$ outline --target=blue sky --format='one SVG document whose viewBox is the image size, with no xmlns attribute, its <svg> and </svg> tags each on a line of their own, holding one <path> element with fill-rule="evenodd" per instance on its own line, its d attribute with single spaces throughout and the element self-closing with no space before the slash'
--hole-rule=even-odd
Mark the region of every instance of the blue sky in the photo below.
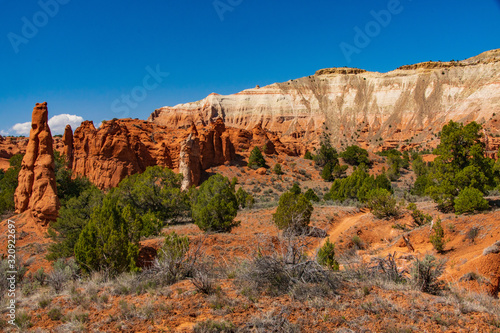
<svg viewBox="0 0 500 333">
<path fill-rule="evenodd" d="M 48 101 L 49 117 L 56 116 L 51 123 L 53 134 L 59 133 L 65 121 L 77 123 L 82 119 L 93 120 L 96 125 L 103 119 L 128 117 L 146 119 L 155 108 L 198 100 L 212 93 L 229 94 L 253 87 L 310 75 L 320 68 L 348 66 L 383 72 L 394 69 L 399 66 L 429 60 L 461 60 L 500 46 L 500 0 L 466 0 L 444 1 L 414 0 L 359 0 L 343 1 L 321 0 L 308 1 L 298 0 L 109 0 L 105 1 L 49 0 L 34 1 L 0 0 L 0 71 L 0 133 L 20 134 L 31 119 L 31 112 L 36 102 Z M 367 40 L 356 40 L 356 28 L 370 35 Z M 376 22 L 374 14 L 383 10 L 391 16 L 381 16 L 382 24 Z"/>
</svg>

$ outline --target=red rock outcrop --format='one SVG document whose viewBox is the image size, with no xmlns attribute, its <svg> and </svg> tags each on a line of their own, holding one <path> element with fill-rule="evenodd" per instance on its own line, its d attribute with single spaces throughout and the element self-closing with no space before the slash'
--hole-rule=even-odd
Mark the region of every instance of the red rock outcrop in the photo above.
<svg viewBox="0 0 500 333">
<path fill-rule="evenodd" d="M 48 117 L 47 102 L 42 103 L 37 103 L 33 111 L 30 136 L 26 153 L 23 159 L 21 168 L 18 179 L 19 184 L 15 192 L 15 203 L 16 213 L 21 213 L 28 209 L 36 221 L 44 225 L 57 218 L 60 204 L 56 192 L 56 183 L 54 170 L 55 166 L 54 161 L 53 140 L 48 123 Z"/>
<path fill-rule="evenodd" d="M 3 137 L 0 141 L 0 169 L 6 170 L 10 167 L 9 160 L 12 157 L 17 154 L 25 154 L 29 139 L 22 137 Z"/>
<path fill-rule="evenodd" d="M 73 156 L 73 132 L 71 127 L 68 123 L 65 128 L 64 134 L 62 139 L 64 144 L 64 153 L 66 160 L 68 164 L 68 168 L 70 169 L 72 168 Z"/>
<path fill-rule="evenodd" d="M 194 185 L 195 186 L 199 184 L 200 182 L 202 171 L 202 159 L 199 139 L 197 129 L 193 123 L 187 138 L 181 143 L 179 158 L 179 172 L 183 175 L 183 179 L 181 189 L 185 190 Z"/>
<path fill-rule="evenodd" d="M 77 175 L 85 176 L 97 186 L 103 189 L 117 186 L 122 179 L 129 175 L 142 172 L 149 166 L 158 165 L 173 168 L 170 152 L 166 144 L 163 140 L 166 135 L 162 133 L 156 134 L 158 127 L 153 124 L 141 121 L 127 120 L 115 120 L 104 122 L 98 130 L 91 121 L 84 121 L 75 131 L 73 137 L 74 145 L 73 150 L 72 169 Z"/>
<path fill-rule="evenodd" d="M 205 169 L 215 166 L 227 163 L 233 160 L 235 156 L 235 150 L 225 126 L 224 121 L 219 117 L 210 127 L 206 132 L 200 134 L 200 147 L 202 168 Z M 193 128 L 196 128 L 193 123 Z"/>
<path fill-rule="evenodd" d="M 73 148 L 71 154 L 71 140 L 69 128 L 63 137 L 64 147 L 59 148 L 68 156 L 72 155 L 71 162 L 73 172 L 78 175 L 87 177 L 100 188 L 104 189 L 117 186 L 121 180 L 129 175 L 142 172 L 149 166 L 156 165 L 165 166 L 181 173 L 185 176 L 183 188 L 199 185 L 203 170 L 219 165 L 228 164 L 235 159 L 237 152 L 248 152 L 250 147 L 257 146 L 267 147 L 267 153 L 283 152 L 291 154 L 292 150 L 283 145 L 277 136 L 266 131 L 261 128 L 251 131 L 227 127 L 221 118 L 211 124 L 197 129 L 193 122 L 189 130 L 183 129 L 172 129 L 146 121 L 128 119 L 106 121 L 97 130 L 91 121 L 85 121 L 75 131 L 73 135 Z"/>
</svg>

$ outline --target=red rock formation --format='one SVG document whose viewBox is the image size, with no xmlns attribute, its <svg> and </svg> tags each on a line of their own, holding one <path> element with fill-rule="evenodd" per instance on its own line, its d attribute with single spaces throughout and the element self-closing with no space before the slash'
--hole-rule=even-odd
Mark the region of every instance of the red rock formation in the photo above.
<svg viewBox="0 0 500 333">
<path fill-rule="evenodd" d="M 64 154 L 66 158 L 68 164 L 68 168 L 71 169 L 72 168 L 73 154 L 73 132 L 71 127 L 68 123 L 68 125 L 66 125 L 63 137 L 64 149 Z"/>
<path fill-rule="evenodd" d="M 179 161 L 179 172 L 184 176 L 182 183 L 181 189 L 185 190 L 194 185 L 195 186 L 199 184 L 200 182 L 202 170 L 202 165 L 201 161 L 202 159 L 200 147 L 200 141 L 198 137 L 198 133 L 194 124 L 193 124 L 190 130 L 188 137 L 182 142 L 180 150 Z"/>
<path fill-rule="evenodd" d="M 12 137 L 3 137 L 0 141 L 0 169 L 6 170 L 10 167 L 9 160 L 12 157 L 17 154 L 23 154 L 26 152 L 26 148 L 28 144 L 29 139 L 21 137 L 22 138 Z"/>
<path fill-rule="evenodd" d="M 28 146 L 22 164 L 18 179 L 19 183 L 15 193 L 15 201 L 16 213 L 22 213 L 28 209 L 37 222 L 45 225 L 50 221 L 56 220 L 60 204 L 56 192 L 56 185 L 54 167 L 53 141 L 48 123 L 48 117 L 47 102 L 43 103 L 37 103 L 33 111 L 32 118 L 32 122 Z"/>
<path fill-rule="evenodd" d="M 200 144 L 202 169 L 204 169 L 230 162 L 235 156 L 235 150 L 225 126 L 224 121 L 220 118 L 219 117 L 213 125 L 212 123 L 208 131 L 200 135 Z"/>
<path fill-rule="evenodd" d="M 88 177 L 95 185 L 102 189 L 117 186 L 121 180 L 130 175 L 144 171 L 149 166 L 158 165 L 173 168 L 169 147 L 163 142 L 164 134 L 159 135 L 156 140 L 155 131 L 158 126 L 142 121 L 122 120 L 104 122 L 98 130 L 91 121 L 85 121 L 76 129 L 73 137 L 74 141 L 73 159 L 72 164 L 73 170 L 76 174 Z"/>
</svg>

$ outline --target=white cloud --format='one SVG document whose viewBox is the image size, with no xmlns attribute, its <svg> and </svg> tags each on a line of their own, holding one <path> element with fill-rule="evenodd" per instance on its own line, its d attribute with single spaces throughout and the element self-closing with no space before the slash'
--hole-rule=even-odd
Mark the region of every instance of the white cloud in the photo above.
<svg viewBox="0 0 500 333">
<path fill-rule="evenodd" d="M 17 123 L 8 131 L 12 133 L 13 132 L 17 135 L 21 135 L 28 136 L 30 132 L 31 126 L 31 122 L 27 122 L 23 123 Z"/>
<path fill-rule="evenodd" d="M 73 132 L 85 119 L 77 115 L 63 114 L 59 114 L 61 115 L 56 115 L 50 118 L 48 122 L 52 135 L 63 134 L 65 128 L 67 124 L 71 125 Z"/>
<path fill-rule="evenodd" d="M 52 135 L 63 134 L 65 128 L 67 124 L 71 125 L 73 132 L 84 120 L 84 118 L 76 115 L 64 114 L 59 114 L 61 115 L 56 115 L 50 118 L 48 122 Z M 15 124 L 12 128 L 7 131 L 2 131 L 3 135 L 11 134 L 28 136 L 30 132 L 31 126 L 31 122 L 27 122 L 23 123 L 19 123 Z"/>
</svg>

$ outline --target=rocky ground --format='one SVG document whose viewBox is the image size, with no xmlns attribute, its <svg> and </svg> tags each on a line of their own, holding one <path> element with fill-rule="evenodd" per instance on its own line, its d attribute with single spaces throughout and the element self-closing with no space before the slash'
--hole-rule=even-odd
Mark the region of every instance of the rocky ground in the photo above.
<svg viewBox="0 0 500 333">
<path fill-rule="evenodd" d="M 439 213 L 431 201 L 418 202 L 418 207 L 435 218 L 440 216 L 445 232 L 446 243 L 444 254 L 437 254 L 429 242 L 429 225 L 408 232 L 414 251 L 409 250 L 402 239 L 403 231 L 393 228 L 395 223 L 411 225 L 411 217 L 406 213 L 398 220 L 378 220 L 368 211 L 351 206 L 343 206 L 330 202 L 315 204 L 311 225 L 326 232 L 327 237 L 304 237 L 301 252 L 314 258 L 318 248 L 327 238 L 336 245 L 341 270 L 329 285 L 300 284 L 284 292 L 271 293 L 252 289 L 247 284 L 248 266 L 258 253 L 283 239 L 271 219 L 280 194 L 288 189 L 293 182 L 298 182 L 304 190 L 311 187 L 320 196 L 328 190 L 329 184 L 321 180 L 312 162 L 301 158 L 275 156 L 267 159 L 268 164 L 282 163 L 285 174 L 279 177 L 268 170 L 264 175 L 245 167 L 223 166 L 210 168 L 208 172 L 238 178 L 240 185 L 257 198 L 255 208 L 240 211 L 236 219 L 242 223 L 229 233 L 204 235 L 193 223 L 174 225 L 164 229 L 164 234 L 172 231 L 188 236 L 193 244 L 201 244 L 204 261 L 210 262 L 213 290 L 205 294 L 188 279 L 169 285 L 156 285 L 142 275 L 125 274 L 114 279 L 108 279 L 101 273 L 67 282 L 57 293 L 52 285 L 34 286 L 26 281 L 18 292 L 18 315 L 24 316 L 23 331 L 52 332 L 212 332 L 209 328 L 225 326 L 227 331 L 269 332 L 273 331 L 334 332 L 492 332 L 500 331 L 500 302 L 487 294 L 491 287 L 478 278 L 468 279 L 474 274 L 493 280 L 499 276 L 500 254 L 483 255 L 483 250 L 500 239 L 500 213 L 494 204 L 491 211 L 473 216 L 460 216 Z M 445 271 L 441 278 L 444 290 L 437 295 L 420 292 L 410 283 L 395 283 L 378 274 L 372 275 L 372 267 L 390 254 L 394 256 L 399 270 L 409 271 L 415 258 L 423 258 L 427 253 L 446 260 Z M 44 258 L 48 243 L 41 226 L 31 222 L 26 214 L 12 216 L 18 227 L 18 252 L 32 274 L 42 267 L 49 271 L 52 267 Z M 158 249 L 164 240 L 161 236 L 142 241 L 142 245 Z M 0 238 L 0 247 L 6 248 L 6 236 Z M 0 227 L 7 228 L 5 220 Z"/>
</svg>

